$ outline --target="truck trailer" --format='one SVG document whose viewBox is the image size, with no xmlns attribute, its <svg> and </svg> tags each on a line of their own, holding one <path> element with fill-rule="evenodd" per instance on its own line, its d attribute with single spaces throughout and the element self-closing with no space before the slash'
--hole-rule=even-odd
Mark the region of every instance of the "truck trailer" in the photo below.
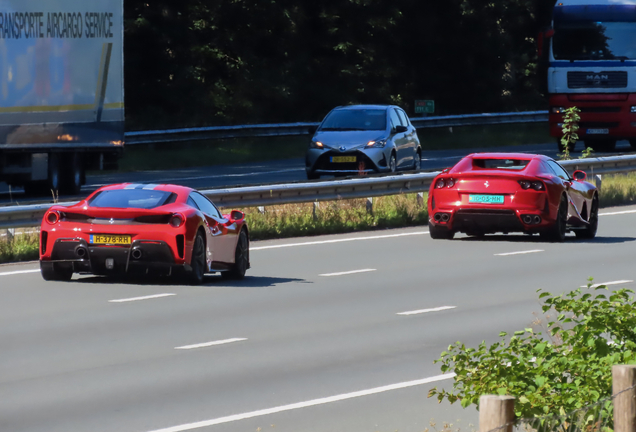
<svg viewBox="0 0 636 432">
<path fill-rule="evenodd" d="M 562 134 L 563 114 L 565 109 L 575 106 L 581 110 L 578 134 L 586 146 L 598 151 L 613 151 L 617 140 L 628 139 L 632 148 L 636 150 L 636 0 L 558 0 L 554 7 L 551 28 L 541 35 L 549 42 L 548 92 L 549 96 L 549 120 L 551 136 L 560 138 Z"/>
<path fill-rule="evenodd" d="M 27 193 L 58 192 L 65 194 L 78 194 L 85 181 L 86 170 L 115 169 L 123 152 L 124 138 L 123 35 L 123 0 L 0 0 L 0 182 L 5 182 L 13 187 L 24 187 Z"/>
</svg>

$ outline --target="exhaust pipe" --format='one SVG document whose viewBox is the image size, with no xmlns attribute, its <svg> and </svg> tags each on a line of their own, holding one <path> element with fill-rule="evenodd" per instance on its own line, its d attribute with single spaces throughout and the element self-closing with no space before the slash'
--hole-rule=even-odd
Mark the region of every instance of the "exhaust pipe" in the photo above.
<svg viewBox="0 0 636 432">
<path fill-rule="evenodd" d="M 434 220 L 438 222 L 440 221 L 442 216 L 441 215 L 440 213 L 436 213 L 434 216 Z"/>
<path fill-rule="evenodd" d="M 533 219 L 531 215 L 524 215 L 522 218 L 523 222 L 526 224 L 531 224 L 533 223 Z"/>
<path fill-rule="evenodd" d="M 86 257 L 87 256 L 87 252 L 86 248 L 82 247 L 77 247 L 75 251 L 77 257 L 78 257 L 82 259 Z"/>
<path fill-rule="evenodd" d="M 541 222 L 541 217 L 537 215 L 536 214 L 533 218 L 533 223 L 536 224 L 540 224 Z"/>
<path fill-rule="evenodd" d="M 449 214 L 445 213 L 444 212 L 441 216 L 441 220 L 444 222 L 447 222 L 448 221 L 450 217 Z"/>
<path fill-rule="evenodd" d="M 131 257 L 136 260 L 139 260 L 142 256 L 142 252 L 140 249 L 134 248 L 131 253 Z"/>
</svg>

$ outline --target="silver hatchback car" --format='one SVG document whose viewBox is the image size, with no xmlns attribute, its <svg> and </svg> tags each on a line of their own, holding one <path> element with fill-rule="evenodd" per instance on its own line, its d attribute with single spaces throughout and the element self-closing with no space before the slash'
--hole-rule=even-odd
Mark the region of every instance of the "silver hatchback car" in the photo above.
<svg viewBox="0 0 636 432">
<path fill-rule="evenodd" d="M 354 105 L 335 108 L 326 116 L 313 135 L 306 156 L 306 170 L 308 179 L 315 179 L 323 175 L 346 175 L 370 173 L 393 172 L 404 169 L 409 170 L 419 170 L 421 166 L 422 149 L 416 131 L 405 112 L 397 106 L 385 105 Z"/>
</svg>

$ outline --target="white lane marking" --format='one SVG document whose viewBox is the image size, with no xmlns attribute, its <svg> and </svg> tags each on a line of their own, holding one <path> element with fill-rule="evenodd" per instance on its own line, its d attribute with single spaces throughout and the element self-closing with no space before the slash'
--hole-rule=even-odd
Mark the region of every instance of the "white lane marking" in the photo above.
<svg viewBox="0 0 636 432">
<path fill-rule="evenodd" d="M 625 284 L 635 282 L 632 280 L 621 280 L 617 281 L 613 281 L 601 283 L 599 283 L 591 285 L 591 288 L 596 288 L 602 285 L 610 285 Z M 581 288 L 587 288 L 587 285 L 583 285 L 585 286 L 581 286 Z"/>
<path fill-rule="evenodd" d="M 32 269 L 30 270 L 24 270 L 18 271 L 6 272 L 0 273 L 0 276 L 7 276 L 19 274 L 36 273 L 40 272 L 40 269 Z"/>
<path fill-rule="evenodd" d="M 250 251 L 260 250 L 281 248 L 312 245 L 327 244 L 344 242 L 357 241 L 380 239 L 401 237 L 415 235 L 421 235 L 428 234 L 428 231 L 423 231 L 419 232 L 374 236 L 350 238 L 319 241 L 286 244 L 255 247 L 250 247 Z"/>
<path fill-rule="evenodd" d="M 599 216 L 614 215 L 618 215 L 627 214 L 636 213 L 636 210 L 631 210 L 627 211 L 610 212 L 606 213 L 600 213 Z"/>
<path fill-rule="evenodd" d="M 181 432 L 216 425 L 238 421 L 251 418 L 273 414 L 281 412 L 304 408 L 365 396 L 376 394 L 389 391 L 411 387 L 453 378 L 455 376 L 454 372 L 418 380 L 410 381 L 369 389 L 301 402 L 265 409 L 223 417 L 170 427 L 151 431 L 152 432 Z"/>
<path fill-rule="evenodd" d="M 232 338 L 228 339 L 196 344 L 183 346 L 179 347 L 175 347 L 174 349 L 185 350 L 201 348 L 206 347 L 219 345 L 231 343 L 241 341 L 247 340 L 247 338 Z"/>
<path fill-rule="evenodd" d="M 177 294 L 171 293 L 162 293 L 164 294 L 159 294 L 146 296 L 130 298 L 111 300 L 108 301 L 111 302 L 116 303 L 129 302 L 138 301 L 143 300 L 159 298 L 171 296 L 175 296 Z"/>
<path fill-rule="evenodd" d="M 319 276 L 327 277 L 336 276 L 347 275 L 361 273 L 376 271 L 376 269 L 360 269 L 362 270 L 357 270 L 342 272 L 333 273 L 325 274 L 320 274 Z"/>
<path fill-rule="evenodd" d="M 524 254 L 535 253 L 544 252 L 544 250 L 540 250 L 536 249 L 538 250 L 534 250 L 522 251 L 506 253 L 494 254 L 496 256 L 504 256 L 515 255 Z"/>
<path fill-rule="evenodd" d="M 396 314 L 399 315 L 411 315 L 420 314 L 445 310 L 452 309 L 456 308 L 456 306 L 443 306 L 441 307 L 433 308 L 417 310 L 398 313 Z"/>
</svg>

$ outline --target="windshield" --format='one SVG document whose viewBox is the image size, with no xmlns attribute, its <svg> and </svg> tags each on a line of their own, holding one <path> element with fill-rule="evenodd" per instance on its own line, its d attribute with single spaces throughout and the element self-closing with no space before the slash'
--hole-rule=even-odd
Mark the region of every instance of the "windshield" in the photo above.
<svg viewBox="0 0 636 432">
<path fill-rule="evenodd" d="M 331 112 L 323 122 L 320 128 L 323 131 L 340 131 L 363 130 L 386 130 L 386 110 L 380 109 L 339 109 Z"/>
<path fill-rule="evenodd" d="M 623 60 L 636 59 L 636 22 L 600 22 L 578 21 L 558 23 L 555 27 L 555 32 L 553 38 L 553 50 L 554 58 L 558 60 Z"/>
<path fill-rule="evenodd" d="M 473 166 L 477 168 L 488 169 L 500 169 L 523 170 L 531 160 L 516 159 L 473 159 Z"/>
<path fill-rule="evenodd" d="M 151 209 L 173 202 L 176 197 L 176 194 L 164 191 L 152 190 L 120 189 L 122 190 L 113 190 L 103 191 L 91 199 L 88 206 L 99 208 L 124 208 Z"/>
</svg>

